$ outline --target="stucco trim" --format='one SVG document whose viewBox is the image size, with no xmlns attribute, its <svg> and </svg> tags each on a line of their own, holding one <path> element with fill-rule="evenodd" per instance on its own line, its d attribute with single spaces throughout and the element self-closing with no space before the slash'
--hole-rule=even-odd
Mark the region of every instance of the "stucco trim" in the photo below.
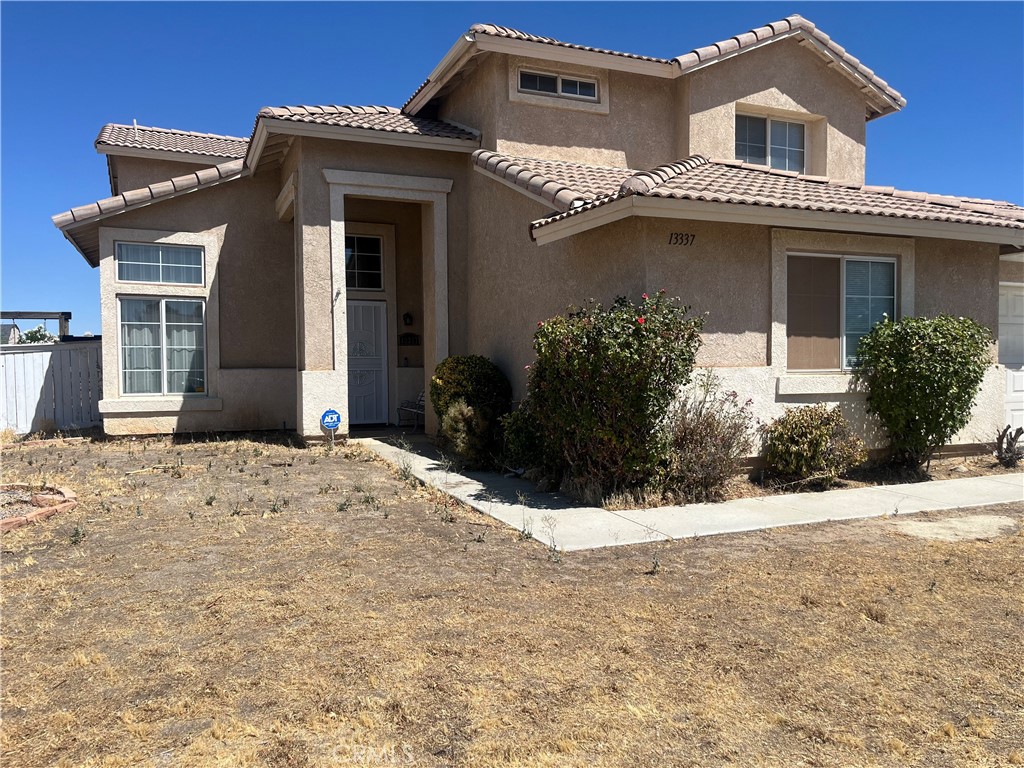
<svg viewBox="0 0 1024 768">
<path fill-rule="evenodd" d="M 822 374 L 810 373 L 805 374 L 794 373 L 778 376 L 777 381 L 777 395 L 831 394 L 849 395 L 852 391 L 853 376 L 849 374 L 840 374 L 826 373 Z"/>
<path fill-rule="evenodd" d="M 774 228 L 772 233 L 771 280 L 771 323 L 769 337 L 769 365 L 780 379 L 778 394 L 821 394 L 817 389 L 807 392 L 784 392 L 782 388 L 801 386 L 833 387 L 844 374 L 838 371 L 817 374 L 822 381 L 813 382 L 815 374 L 794 373 L 788 370 L 787 318 L 788 314 L 787 283 L 788 255 L 795 253 L 842 256 L 892 257 L 896 259 L 898 287 L 897 317 L 912 316 L 915 310 L 915 241 L 911 238 L 897 238 Z M 782 378 L 793 379 L 783 385 Z"/>
<path fill-rule="evenodd" d="M 677 198 L 633 197 L 631 215 L 751 224 L 910 237 L 926 237 L 1024 246 L 1024 230 L 986 225 L 930 221 L 884 216 L 838 213 L 741 204 L 685 200 Z M 545 244 L 595 228 L 607 223 L 598 213 L 608 206 L 597 206 L 591 210 L 549 223 L 539 220 L 532 223 L 531 235 L 538 244 Z"/>
<path fill-rule="evenodd" d="M 327 169 L 323 169 L 322 173 L 330 188 L 330 241 L 332 272 L 332 294 L 336 297 L 346 296 L 345 277 L 345 196 L 353 196 L 389 200 L 399 200 L 423 204 L 429 208 L 429 214 L 423 217 L 422 227 L 423 247 L 424 334 L 425 338 L 424 365 L 428 369 L 449 355 L 448 223 L 448 196 L 453 184 L 452 179 Z M 347 330 L 345 312 L 334 308 L 334 371 L 344 373 L 347 369 Z M 341 430 L 348 431 L 347 374 L 339 377 L 345 381 L 342 402 L 346 403 Z M 431 425 L 432 411 L 428 408 L 428 429 Z M 300 411 L 305 412 L 306 404 L 304 400 L 300 403 Z"/>
<path fill-rule="evenodd" d="M 214 397 L 190 397 L 174 397 L 119 399 L 106 399 L 99 401 L 99 412 L 105 415 L 137 415 L 151 413 L 171 413 L 195 411 L 223 411 L 223 399 Z"/>
</svg>

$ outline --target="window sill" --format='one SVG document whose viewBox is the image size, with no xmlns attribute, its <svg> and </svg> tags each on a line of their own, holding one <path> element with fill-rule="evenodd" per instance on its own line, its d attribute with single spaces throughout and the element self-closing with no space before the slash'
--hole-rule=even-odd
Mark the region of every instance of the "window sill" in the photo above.
<svg viewBox="0 0 1024 768">
<path fill-rule="evenodd" d="M 837 372 L 810 372 L 806 373 L 791 373 L 779 376 L 777 380 L 777 395 L 784 395 L 851 394 L 855 394 L 852 374 Z"/>
<path fill-rule="evenodd" d="M 149 398 L 148 397 L 107 399 L 99 401 L 99 410 L 102 415 L 121 415 L 151 413 L 172 413 L 192 411 L 219 411 L 223 409 L 223 402 L 222 398 L 196 396 L 192 397 L 171 397 Z"/>
</svg>

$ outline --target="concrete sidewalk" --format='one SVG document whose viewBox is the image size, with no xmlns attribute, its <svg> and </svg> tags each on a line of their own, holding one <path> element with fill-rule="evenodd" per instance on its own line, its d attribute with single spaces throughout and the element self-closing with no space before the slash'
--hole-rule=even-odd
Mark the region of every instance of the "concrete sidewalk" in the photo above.
<svg viewBox="0 0 1024 768">
<path fill-rule="evenodd" d="M 416 478 L 519 530 L 525 530 L 545 544 L 567 551 L 739 532 L 794 525 L 1024 501 L 1024 473 L 993 476 L 742 499 L 712 504 L 698 504 L 620 511 L 581 506 L 560 494 L 538 492 L 530 482 L 489 472 L 456 473 L 438 459 L 405 450 L 373 438 L 352 439 L 395 465 L 406 466 Z"/>
</svg>

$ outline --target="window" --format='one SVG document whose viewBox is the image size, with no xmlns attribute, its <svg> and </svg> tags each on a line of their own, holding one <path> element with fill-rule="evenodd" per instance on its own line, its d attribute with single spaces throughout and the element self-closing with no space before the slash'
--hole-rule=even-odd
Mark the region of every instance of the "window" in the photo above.
<svg viewBox="0 0 1024 768">
<path fill-rule="evenodd" d="M 598 97 L 598 81 L 565 76 L 521 71 L 519 75 L 519 90 L 585 100 L 596 101 Z"/>
<path fill-rule="evenodd" d="M 205 392 L 204 303 L 200 300 L 137 298 L 121 298 L 120 303 L 120 333 L 123 394 L 196 394 Z"/>
<path fill-rule="evenodd" d="M 803 173 L 805 168 L 805 127 L 802 123 L 788 122 L 761 117 L 736 115 L 736 130 L 735 151 L 737 160 L 754 164 L 769 165 L 773 168 Z"/>
<path fill-rule="evenodd" d="M 789 255 L 787 271 L 787 347 L 788 367 L 792 370 L 836 370 L 852 368 L 856 363 L 856 350 L 861 338 L 885 317 L 895 318 L 896 265 L 893 259 L 883 258 L 871 259 L 806 255 Z"/>
<path fill-rule="evenodd" d="M 203 249 L 199 247 L 157 244 L 116 243 L 115 258 L 117 265 L 117 280 L 125 282 L 135 282 L 203 285 Z"/>
<path fill-rule="evenodd" d="M 382 238 L 374 236 L 352 235 L 347 235 L 345 239 L 346 269 L 346 276 L 347 288 L 355 290 L 383 290 Z"/>
</svg>

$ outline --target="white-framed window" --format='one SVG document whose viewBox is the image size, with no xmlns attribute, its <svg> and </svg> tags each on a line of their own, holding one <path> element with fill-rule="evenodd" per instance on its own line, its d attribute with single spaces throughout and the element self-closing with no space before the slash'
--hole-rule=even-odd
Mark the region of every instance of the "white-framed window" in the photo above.
<svg viewBox="0 0 1024 768">
<path fill-rule="evenodd" d="M 132 282 L 166 284 L 197 285 L 204 285 L 204 253 L 203 248 L 196 246 L 173 245 L 160 243 L 142 243 L 116 242 L 115 247 L 116 274 L 118 282 Z"/>
<path fill-rule="evenodd" d="M 754 164 L 767 165 L 773 168 L 803 173 L 805 169 L 806 143 L 806 127 L 803 123 L 784 121 L 772 118 L 737 114 L 735 130 L 735 152 L 737 160 Z"/>
<path fill-rule="evenodd" d="M 592 79 L 575 76 L 520 70 L 519 75 L 519 88 L 521 92 L 549 95 L 594 102 L 598 101 L 599 93 L 598 82 Z"/>
<path fill-rule="evenodd" d="M 860 339 L 886 317 L 896 319 L 896 260 L 890 257 L 869 257 L 791 253 L 787 259 L 787 357 L 789 370 L 849 370 L 857 364 L 856 352 Z"/>
<path fill-rule="evenodd" d="M 205 324 L 205 303 L 202 299 L 124 296 L 118 299 L 121 378 L 121 393 L 127 395 L 205 394 L 206 389 Z"/>
<path fill-rule="evenodd" d="M 346 278 L 347 288 L 353 290 L 384 291 L 383 242 L 380 236 L 360 235 L 345 235 Z"/>
</svg>

